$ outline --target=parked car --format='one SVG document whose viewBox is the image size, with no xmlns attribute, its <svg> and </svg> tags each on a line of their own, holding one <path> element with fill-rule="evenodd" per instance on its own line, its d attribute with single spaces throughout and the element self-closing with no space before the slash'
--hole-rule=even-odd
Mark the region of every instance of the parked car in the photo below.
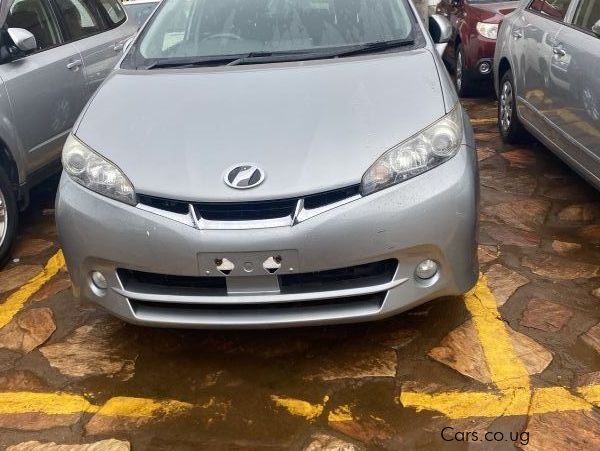
<svg viewBox="0 0 600 451">
<path fill-rule="evenodd" d="M 154 11 L 159 4 L 159 0 L 130 0 L 123 3 L 123 6 L 127 14 L 128 18 L 134 22 L 139 29 L 143 25 L 148 18 Z"/>
<path fill-rule="evenodd" d="M 431 37 L 408 0 L 321 0 L 164 0 L 133 42 L 120 65 L 95 95 L 62 150 L 64 170 L 56 202 L 58 231 L 76 295 L 99 303 L 115 315 L 133 323 L 174 327 L 268 327 L 361 321 L 387 317 L 439 296 L 460 294 L 472 288 L 478 277 L 476 238 L 478 199 L 478 172 L 473 133 L 436 48 L 449 38 L 450 23 L 439 15 L 430 19 Z M 128 121 L 113 121 L 116 110 Z"/>
<path fill-rule="evenodd" d="M 520 2 L 516 1 L 491 0 L 441 0 L 437 7 L 437 12 L 448 18 L 452 24 L 453 28 L 452 36 L 443 56 L 445 62 L 455 73 L 455 86 L 460 97 L 471 94 L 479 88 L 492 85 L 492 64 L 499 25 L 505 16 L 514 10 Z"/>
<path fill-rule="evenodd" d="M 531 2 L 525 2 L 512 14 L 506 18 L 499 35 L 495 58 L 495 83 L 499 101 L 498 115 L 501 135 L 506 142 L 512 143 L 519 142 L 527 133 L 531 133 L 595 186 L 600 189 L 600 77 L 600 2 L 592 0 L 535 0 Z"/>
<path fill-rule="evenodd" d="M 59 170 L 61 149 L 75 121 L 88 99 L 118 61 L 125 41 L 135 32 L 135 27 L 130 24 L 118 0 L 11 0 L 1 2 L 0 11 L 0 146 L 0 265 L 8 259 L 18 229 L 18 210 L 27 206 L 30 188 L 51 173 Z"/>
</svg>

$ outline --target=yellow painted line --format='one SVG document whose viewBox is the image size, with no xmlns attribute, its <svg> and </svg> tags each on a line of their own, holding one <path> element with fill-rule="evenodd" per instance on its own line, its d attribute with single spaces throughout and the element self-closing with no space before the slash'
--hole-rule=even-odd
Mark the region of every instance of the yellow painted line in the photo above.
<svg viewBox="0 0 600 451">
<path fill-rule="evenodd" d="M 193 404 L 172 400 L 156 400 L 147 398 L 127 397 L 114 397 L 110 399 L 102 406 L 93 405 L 84 397 L 80 395 L 60 392 L 53 393 L 35 392 L 0 392 L 0 414 L 39 413 L 51 415 L 64 415 L 82 413 L 97 413 L 105 416 L 138 417 L 151 417 L 177 415 L 193 408 Z"/>
<path fill-rule="evenodd" d="M 535 390 L 531 405 L 531 413 L 544 413 L 566 411 L 581 410 L 586 411 L 591 410 L 593 406 L 585 400 L 572 394 L 565 387 L 548 387 Z"/>
<path fill-rule="evenodd" d="M 534 390 L 533 397 L 529 397 L 529 389 L 515 389 L 504 391 L 500 395 L 483 392 L 446 392 L 429 394 L 425 393 L 403 392 L 400 397 L 400 401 L 404 407 L 412 407 L 419 411 L 433 411 L 441 413 L 451 419 L 461 419 L 475 417 L 526 416 L 544 413 L 566 411 L 590 411 L 593 407 L 589 402 L 572 394 L 562 387 L 548 387 Z"/>
<path fill-rule="evenodd" d="M 312 420 L 320 416 L 323 411 L 325 403 L 328 401 L 329 397 L 325 396 L 322 404 L 312 404 L 306 401 L 292 398 L 280 397 L 272 394 L 271 398 L 274 403 L 279 407 L 286 409 L 290 414 L 303 417 L 307 420 Z"/>
<path fill-rule="evenodd" d="M 498 122 L 497 116 L 493 118 L 486 118 L 474 119 L 470 119 L 471 124 L 474 125 L 486 125 L 497 124 Z"/>
<path fill-rule="evenodd" d="M 98 415 L 111 416 L 138 417 L 152 417 L 160 415 L 168 416 L 181 413 L 194 407 L 193 404 L 172 400 L 156 400 L 144 398 L 126 397 L 115 397 L 108 400 L 98 411 Z"/>
<path fill-rule="evenodd" d="M 32 412 L 50 414 L 72 414 L 86 412 L 95 412 L 99 409 L 82 396 L 74 394 L 64 393 L 59 392 L 55 393 L 23 392 L 0 392 L 0 414 L 28 413 Z"/>
<path fill-rule="evenodd" d="M 527 415 L 565 411 L 589 411 L 596 405 L 600 405 L 600 385 L 586 386 L 577 389 L 581 397 L 574 395 L 563 387 L 551 387 L 532 389 L 527 371 L 524 365 L 516 355 L 512 341 L 498 311 L 496 300 L 487 285 L 486 278 L 482 275 L 475 288 L 464 296 L 465 304 L 473 319 L 493 383 L 500 391 L 499 393 L 481 392 L 445 392 L 435 393 L 401 392 L 399 400 L 404 407 L 412 407 L 419 411 L 426 410 L 439 412 L 452 419 L 476 417 L 496 417 L 514 415 Z"/>
<path fill-rule="evenodd" d="M 23 307 L 29 298 L 34 294 L 65 265 L 64 256 L 60 250 L 50 258 L 42 271 L 11 295 L 7 299 L 4 303 L 0 304 L 0 329 L 9 323 L 12 319 Z"/>
<path fill-rule="evenodd" d="M 578 388 L 578 393 L 586 400 L 590 403 L 600 408 L 600 385 L 589 385 L 587 386 L 583 386 Z"/>
<path fill-rule="evenodd" d="M 502 390 L 522 388 L 528 388 L 530 384 L 529 375 L 524 365 L 516 355 L 512 341 L 497 309 L 497 303 L 487 284 L 486 278 L 482 275 L 474 289 L 465 295 L 464 300 L 467 308 L 470 312 L 481 343 L 491 377 L 492 383 Z"/>
<path fill-rule="evenodd" d="M 328 422 L 344 422 L 353 421 L 353 417 L 350 409 L 348 405 L 342 405 L 333 410 L 329 412 L 328 417 Z"/>
</svg>

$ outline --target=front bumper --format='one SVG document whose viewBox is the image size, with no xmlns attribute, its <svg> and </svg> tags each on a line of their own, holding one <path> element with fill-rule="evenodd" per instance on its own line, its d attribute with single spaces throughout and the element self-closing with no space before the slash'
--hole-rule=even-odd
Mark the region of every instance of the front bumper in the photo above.
<svg viewBox="0 0 600 451">
<path fill-rule="evenodd" d="M 454 158 L 439 167 L 399 185 L 337 207 L 293 226 L 237 230 L 200 230 L 165 217 L 102 197 L 78 185 L 63 173 L 56 204 L 58 231 L 76 295 L 96 302 L 115 315 L 131 323 L 155 326 L 216 328 L 273 327 L 364 321 L 388 317 L 440 296 L 461 294 L 473 286 L 478 276 L 476 249 L 478 190 L 478 171 L 471 133 L 467 142 Z M 161 275 L 199 277 L 206 276 L 206 255 L 259 255 L 279 252 L 294 259 L 294 274 L 312 273 L 394 259 L 398 262 L 388 280 L 373 279 L 373 284 L 316 287 L 312 284 L 288 293 L 278 292 L 276 276 L 240 276 L 227 280 L 227 293 L 217 295 L 151 284 L 127 284 L 123 279 L 123 269 Z M 431 279 L 424 281 L 415 277 L 415 268 L 423 259 L 432 259 L 439 263 L 439 273 Z M 102 271 L 108 282 L 108 290 L 99 290 L 91 281 L 91 271 Z M 230 291 L 230 282 L 241 290 Z"/>
</svg>

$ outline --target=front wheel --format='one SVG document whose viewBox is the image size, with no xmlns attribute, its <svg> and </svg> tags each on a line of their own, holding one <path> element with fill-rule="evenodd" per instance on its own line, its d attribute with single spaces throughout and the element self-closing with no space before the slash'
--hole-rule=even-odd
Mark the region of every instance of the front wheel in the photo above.
<svg viewBox="0 0 600 451">
<path fill-rule="evenodd" d="M 0 167 L 0 268 L 4 265 L 9 258 L 16 237 L 18 222 L 18 212 L 15 192 L 12 188 L 8 178 L 4 170 Z"/>
<path fill-rule="evenodd" d="M 459 44 L 456 51 L 455 74 L 455 85 L 457 93 L 460 97 L 469 96 L 472 92 L 472 84 L 465 67 L 465 63 L 464 50 L 462 44 Z"/>
<path fill-rule="evenodd" d="M 516 101 L 516 95 L 514 81 L 512 71 L 508 70 L 503 76 L 500 82 L 499 98 L 498 103 L 498 121 L 500 133 L 504 142 L 511 144 L 516 144 L 521 142 L 527 137 L 527 133 L 520 120 L 517 114 Z"/>
</svg>

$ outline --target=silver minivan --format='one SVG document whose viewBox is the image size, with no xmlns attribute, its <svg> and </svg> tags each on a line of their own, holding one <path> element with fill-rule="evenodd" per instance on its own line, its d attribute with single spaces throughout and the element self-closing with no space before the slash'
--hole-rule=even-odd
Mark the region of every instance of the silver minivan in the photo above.
<svg viewBox="0 0 600 451">
<path fill-rule="evenodd" d="M 518 8 L 504 20 L 498 36 L 494 62 L 495 84 L 499 100 L 498 112 L 500 133 L 506 142 L 515 143 L 521 140 L 526 132 L 531 133 L 600 190 L 600 0 L 523 0 Z"/>
<path fill-rule="evenodd" d="M 127 321 L 138 324 L 180 327 L 276 327 L 362 321 L 388 317 L 440 296 L 460 294 L 472 288 L 478 277 L 476 242 L 478 199 L 478 168 L 472 129 L 438 53 L 450 36 L 450 23 L 443 17 L 431 17 L 429 33 L 409 0 L 163 0 L 79 119 L 63 150 L 63 171 L 56 204 L 57 227 L 76 295 L 93 301 Z M 115 111 L 128 120 L 113 121 Z"/>
<path fill-rule="evenodd" d="M 0 6 L 0 104 L 0 264 L 7 259 L 17 231 L 18 209 L 27 206 L 30 187 L 44 178 L 50 173 L 59 169 L 62 146 L 76 119 L 88 100 L 120 59 L 125 42 L 136 32 L 136 25 L 128 21 L 119 0 L 3 0 Z"/>
</svg>

